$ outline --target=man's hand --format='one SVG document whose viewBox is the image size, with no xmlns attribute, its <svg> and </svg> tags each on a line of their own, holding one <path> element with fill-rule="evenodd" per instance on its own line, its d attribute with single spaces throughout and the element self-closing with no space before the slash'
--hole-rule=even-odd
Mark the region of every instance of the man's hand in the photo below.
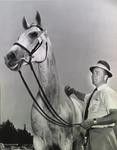
<svg viewBox="0 0 117 150">
<path fill-rule="evenodd" d="M 69 96 L 74 93 L 74 88 L 71 88 L 71 87 L 67 85 L 68 86 L 65 86 L 64 90 L 67 96 Z"/>
<path fill-rule="evenodd" d="M 87 130 L 88 129 L 90 129 L 94 124 L 94 123 L 93 119 L 90 119 L 83 121 L 81 124 L 82 127 Z"/>
</svg>

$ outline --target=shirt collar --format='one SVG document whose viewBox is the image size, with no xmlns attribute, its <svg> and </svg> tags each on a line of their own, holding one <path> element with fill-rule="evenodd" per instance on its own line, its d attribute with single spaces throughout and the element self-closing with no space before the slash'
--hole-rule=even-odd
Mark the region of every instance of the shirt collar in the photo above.
<svg viewBox="0 0 117 150">
<path fill-rule="evenodd" d="M 98 91 L 108 86 L 106 85 L 108 84 L 103 84 L 97 88 Z"/>
</svg>

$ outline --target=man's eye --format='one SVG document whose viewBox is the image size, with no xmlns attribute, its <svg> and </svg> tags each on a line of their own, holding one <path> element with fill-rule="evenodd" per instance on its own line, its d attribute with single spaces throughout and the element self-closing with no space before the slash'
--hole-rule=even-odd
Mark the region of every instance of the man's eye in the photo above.
<svg viewBox="0 0 117 150">
<path fill-rule="evenodd" d="M 19 37 L 16 39 L 19 40 Z"/>
</svg>

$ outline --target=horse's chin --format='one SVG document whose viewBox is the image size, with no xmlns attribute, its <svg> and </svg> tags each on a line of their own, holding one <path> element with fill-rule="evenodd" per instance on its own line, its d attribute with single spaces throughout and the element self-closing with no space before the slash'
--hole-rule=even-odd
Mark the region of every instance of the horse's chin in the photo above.
<svg viewBox="0 0 117 150">
<path fill-rule="evenodd" d="M 13 71 L 19 71 L 20 70 L 22 65 L 24 61 L 20 59 L 16 60 L 17 61 L 12 61 L 7 58 L 8 57 L 4 57 L 5 63 L 8 68 Z"/>
<path fill-rule="evenodd" d="M 5 63 L 8 68 L 12 71 L 19 71 L 21 69 L 22 63 L 23 62 L 18 62 L 20 63 L 11 63 L 13 64 L 9 63 Z"/>
<path fill-rule="evenodd" d="M 13 65 L 15 66 L 10 66 L 9 69 L 13 71 L 19 71 L 21 67 L 21 65 L 17 64 Z"/>
</svg>

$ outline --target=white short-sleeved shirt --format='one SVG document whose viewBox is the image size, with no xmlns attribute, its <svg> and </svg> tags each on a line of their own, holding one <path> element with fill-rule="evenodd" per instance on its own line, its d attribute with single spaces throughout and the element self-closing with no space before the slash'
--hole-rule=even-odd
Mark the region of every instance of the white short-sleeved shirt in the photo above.
<svg viewBox="0 0 117 150">
<path fill-rule="evenodd" d="M 117 94 L 114 90 L 107 86 L 107 84 L 102 84 L 104 85 L 101 85 L 93 95 L 91 99 L 90 104 L 88 111 L 88 119 L 91 119 L 105 116 L 109 114 L 110 113 L 109 110 L 112 109 L 117 109 Z M 91 94 L 90 92 L 90 94 L 86 94 L 85 99 L 85 103 L 86 105 L 88 101 Z"/>
</svg>

